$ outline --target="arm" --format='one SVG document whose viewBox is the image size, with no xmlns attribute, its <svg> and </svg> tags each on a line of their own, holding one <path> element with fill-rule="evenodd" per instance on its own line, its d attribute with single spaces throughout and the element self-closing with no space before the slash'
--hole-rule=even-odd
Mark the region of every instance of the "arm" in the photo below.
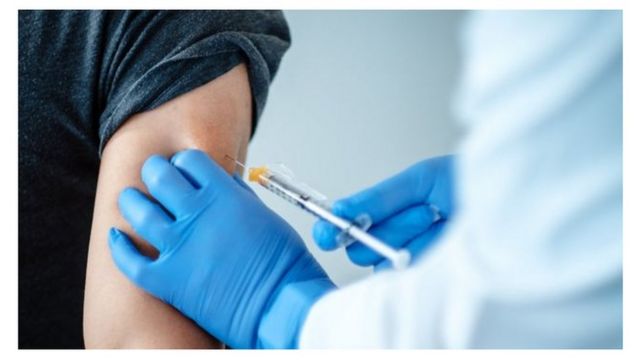
<svg viewBox="0 0 640 360">
<path fill-rule="evenodd" d="M 150 155 L 155 153 L 167 156 L 185 148 L 198 148 L 208 153 L 229 172 L 234 170 L 234 164 L 224 160 L 225 153 L 241 160 L 245 158 L 252 113 L 251 92 L 245 65 L 239 65 L 216 79 L 168 102 L 153 110 L 133 116 L 117 131 L 104 148 L 97 188 L 87 266 L 84 309 L 84 334 L 86 347 L 171 348 L 201 348 L 216 347 L 220 344 L 195 324 L 168 305 L 146 293 L 129 282 L 116 268 L 109 253 L 107 238 L 109 228 L 115 226 L 127 232 L 142 252 L 153 257 L 156 253 L 155 249 L 136 235 L 120 215 L 117 205 L 118 193 L 127 186 L 135 186 L 144 189 L 139 174 L 144 160 Z"/>
</svg>

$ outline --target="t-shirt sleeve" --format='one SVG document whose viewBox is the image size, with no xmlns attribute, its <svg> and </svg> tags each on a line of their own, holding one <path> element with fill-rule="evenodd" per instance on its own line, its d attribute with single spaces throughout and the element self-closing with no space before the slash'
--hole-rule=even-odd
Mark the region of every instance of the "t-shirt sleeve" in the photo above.
<svg viewBox="0 0 640 360">
<path fill-rule="evenodd" d="M 99 81 L 101 101 L 104 105 L 99 118 L 99 150 L 100 154 L 109 139 L 128 118 L 137 113 L 153 109 L 170 100 L 216 78 L 242 62 L 247 64 L 253 100 L 252 135 L 265 105 L 269 86 L 278 68 L 281 59 L 290 44 L 289 29 L 282 13 L 278 11 L 128 11 L 107 13 L 105 43 Z"/>
</svg>

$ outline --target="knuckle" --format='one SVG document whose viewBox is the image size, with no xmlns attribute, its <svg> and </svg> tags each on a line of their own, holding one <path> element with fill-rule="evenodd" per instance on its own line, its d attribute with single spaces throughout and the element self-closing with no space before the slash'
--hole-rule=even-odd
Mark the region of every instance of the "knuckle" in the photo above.
<svg viewBox="0 0 640 360">
<path fill-rule="evenodd" d="M 149 206 L 143 206 L 138 213 L 137 219 L 140 227 L 146 227 L 155 223 L 156 218 L 154 209 Z"/>
<path fill-rule="evenodd" d="M 146 239 L 149 240 L 157 240 L 152 242 L 154 243 L 158 243 L 158 242 L 162 243 L 161 239 L 162 240 L 164 239 L 164 235 L 167 233 L 168 229 L 166 224 L 159 223 L 155 223 L 154 225 L 149 228 L 147 232 L 149 237 L 152 237 L 152 239 Z M 162 249 L 157 249 L 160 250 Z"/>
</svg>

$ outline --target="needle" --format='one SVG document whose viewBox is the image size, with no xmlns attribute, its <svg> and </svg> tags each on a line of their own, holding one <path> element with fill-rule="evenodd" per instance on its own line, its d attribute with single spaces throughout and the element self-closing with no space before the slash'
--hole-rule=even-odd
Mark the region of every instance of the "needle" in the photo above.
<svg viewBox="0 0 640 360">
<path fill-rule="evenodd" d="M 246 169 L 246 166 L 242 163 L 226 154 L 225 153 L 225 158 L 227 158 L 233 161 L 238 165 L 242 167 L 244 169 Z"/>
</svg>

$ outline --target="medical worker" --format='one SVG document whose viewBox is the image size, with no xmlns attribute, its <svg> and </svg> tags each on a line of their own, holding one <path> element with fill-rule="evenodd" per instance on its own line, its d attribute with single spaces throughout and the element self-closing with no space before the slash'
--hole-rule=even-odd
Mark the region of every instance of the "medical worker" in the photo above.
<svg viewBox="0 0 640 360">
<path fill-rule="evenodd" d="M 371 188 L 334 203 L 334 212 L 349 219 L 366 212 L 373 219 L 372 233 L 397 248 L 407 248 L 415 260 L 406 271 L 387 270 L 383 260 L 357 242 L 346 249 L 351 260 L 360 265 L 376 265 L 381 271 L 349 286 L 337 288 L 307 250 L 297 232 L 267 207 L 238 176 L 231 177 L 203 152 L 187 149 L 168 159 L 153 155 L 142 167 L 142 178 L 156 203 L 132 187 L 123 191 L 119 199 L 120 210 L 136 232 L 161 252 L 155 261 L 140 254 L 122 231 L 111 229 L 110 244 L 115 264 L 135 284 L 183 312 L 210 333 L 235 348 L 355 347 L 404 348 L 617 348 L 622 346 L 622 24 L 620 11 L 478 12 L 468 18 L 462 43 L 464 65 L 456 112 L 469 132 L 456 157 L 439 157 L 421 162 Z M 314 239 L 322 249 L 334 249 L 336 229 L 321 221 L 314 226 Z"/>
</svg>

